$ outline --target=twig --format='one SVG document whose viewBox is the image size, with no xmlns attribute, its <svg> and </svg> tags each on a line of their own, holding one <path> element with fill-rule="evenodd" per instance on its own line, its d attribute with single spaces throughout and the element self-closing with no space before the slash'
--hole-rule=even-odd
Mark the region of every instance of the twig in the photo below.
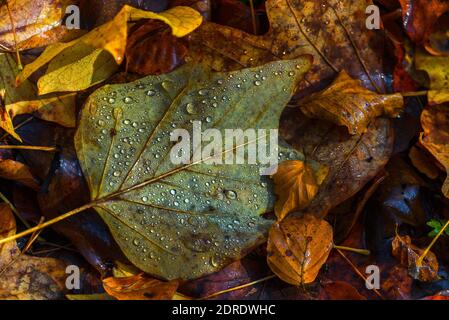
<svg viewBox="0 0 449 320">
<path fill-rule="evenodd" d="M 370 255 L 370 251 L 366 249 L 361 249 L 349 247 L 343 246 L 333 245 L 333 248 L 336 249 L 348 251 L 356 253 L 363 255 L 369 256 Z"/>
<path fill-rule="evenodd" d="M 257 27 L 255 13 L 254 5 L 253 0 L 249 0 L 251 12 L 252 24 L 254 34 L 257 35 Z"/>
<path fill-rule="evenodd" d="M 0 149 L 11 149 L 30 150 L 43 151 L 50 152 L 54 152 L 58 151 L 58 148 L 56 147 L 35 146 L 19 145 L 0 145 Z"/>
<path fill-rule="evenodd" d="M 14 21 L 12 15 L 9 5 L 8 0 L 6 0 L 6 7 L 8 12 L 12 27 L 13 34 L 15 45 L 15 51 L 17 58 L 17 62 L 19 71 L 23 70 L 23 66 L 22 65 L 20 56 L 18 48 L 18 44 L 16 30 Z"/>
<path fill-rule="evenodd" d="M 419 267 L 422 266 L 422 263 L 424 259 L 432 247 L 445 230 L 449 225 L 449 219 L 446 223 L 436 235 L 428 246 L 417 260 L 416 264 L 418 268 Z"/>
</svg>

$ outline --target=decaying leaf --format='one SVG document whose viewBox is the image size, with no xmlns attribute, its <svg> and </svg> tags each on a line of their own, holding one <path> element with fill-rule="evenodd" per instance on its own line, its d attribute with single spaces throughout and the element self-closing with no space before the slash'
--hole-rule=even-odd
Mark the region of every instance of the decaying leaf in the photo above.
<svg viewBox="0 0 449 320">
<path fill-rule="evenodd" d="M 4 92 L 2 96 L 4 103 L 4 108 L 0 109 L 0 127 L 20 141 L 20 137 L 15 133 L 12 123 L 12 119 L 17 115 L 29 113 L 34 115 L 44 120 L 54 122 L 66 127 L 75 127 L 75 94 L 48 95 L 38 98 L 35 86 L 30 82 L 26 80 L 19 88 L 15 88 L 15 78 L 19 71 L 16 63 L 10 54 L 0 54 L 0 90 Z"/>
<path fill-rule="evenodd" d="M 4 179 L 11 180 L 18 182 L 35 190 L 39 190 L 39 186 L 36 180 L 31 173 L 27 166 L 19 162 L 12 160 L 7 159 L 5 160 L 0 160 L 0 178 Z"/>
<path fill-rule="evenodd" d="M 388 161 L 393 149 L 393 132 L 389 119 L 377 118 L 370 123 L 365 133 L 361 135 L 350 135 L 347 129 L 322 120 L 309 119 L 303 115 L 299 108 L 290 108 L 283 116 L 281 125 L 282 135 L 289 143 L 302 152 L 308 161 L 315 161 L 322 165 L 328 166 L 329 172 L 322 184 L 317 194 L 310 203 L 303 211 L 318 216 L 325 216 L 328 211 L 354 195 L 383 168 Z"/>
<path fill-rule="evenodd" d="M 144 19 L 154 19 L 162 21 L 171 27 L 174 36 L 181 37 L 191 32 L 201 24 L 202 18 L 198 12 L 188 7 L 175 7 L 161 13 L 155 13 L 141 10 L 125 5 L 115 18 L 81 37 L 66 43 L 58 43 L 47 47 L 43 53 L 34 61 L 26 66 L 22 73 L 17 78 L 17 83 L 20 84 L 40 68 L 48 64 L 47 73 L 38 80 L 39 95 L 57 91 L 74 91 L 83 90 L 106 79 L 114 73 L 124 58 L 128 31 L 128 22 Z"/>
<path fill-rule="evenodd" d="M 449 173 L 449 106 L 446 104 L 426 107 L 421 114 L 421 123 L 423 130 L 420 137 L 420 142 L 424 148 L 428 150 L 439 162 L 446 169 L 446 173 Z M 442 187 L 442 191 L 445 196 L 449 198 L 449 177 L 446 177 Z"/>
<path fill-rule="evenodd" d="M 307 284 L 314 281 L 321 267 L 326 261 L 333 246 L 333 236 L 332 227 L 324 220 L 315 217 L 311 215 L 305 215 L 301 217 L 290 216 L 281 221 L 274 224 L 269 233 L 267 252 L 268 256 L 267 261 L 272 271 L 285 282 L 295 285 Z"/>
<path fill-rule="evenodd" d="M 0 299 L 38 300 L 45 299 L 59 299 L 63 298 L 66 290 L 65 283 L 67 274 L 65 273 L 66 265 L 61 261 L 56 259 L 36 257 L 25 255 L 21 253 L 15 242 L 8 242 L 0 246 Z M 0 203 L 0 238 L 4 238 L 15 234 L 15 221 L 9 206 L 4 203 Z"/>
<path fill-rule="evenodd" d="M 401 94 L 395 94 L 381 95 L 366 89 L 362 87 L 360 81 L 353 79 L 343 70 L 330 86 L 320 92 L 314 93 L 300 100 L 298 103 L 303 113 L 310 118 L 322 119 L 330 121 L 348 128 L 350 134 L 361 134 L 365 132 L 369 123 L 375 118 L 380 116 L 397 117 L 403 110 L 404 103 Z"/>
<path fill-rule="evenodd" d="M 113 297 L 119 300 L 171 300 L 175 294 L 178 287 L 178 281 L 164 282 L 147 276 L 143 274 L 127 277 L 111 277 L 103 279 L 103 284 L 106 292 Z"/>
<path fill-rule="evenodd" d="M 317 193 L 321 184 L 328 174 L 329 168 L 315 163 L 308 164 L 300 160 L 289 160 L 280 164 L 276 173 L 272 176 L 275 186 L 275 192 L 278 198 L 277 199 L 275 207 L 275 213 L 279 220 L 282 220 L 286 215 L 294 210 L 301 210 L 305 208 L 315 196 Z"/>
<path fill-rule="evenodd" d="M 301 92 L 303 95 L 325 87 L 341 70 L 345 70 L 354 78 L 361 80 L 363 86 L 374 91 L 381 92 L 384 86 L 382 73 L 382 59 L 375 49 L 383 47 L 383 40 L 381 34 L 367 29 L 365 10 L 372 1 L 347 0 L 343 1 L 337 0 L 322 1 L 310 0 L 305 1 L 291 0 L 268 0 L 265 4 L 270 25 L 270 29 L 268 33 L 262 36 L 255 36 L 236 29 L 212 23 L 205 23 L 191 35 L 189 56 L 192 60 L 207 63 L 217 70 L 228 70 L 239 69 L 243 66 L 253 66 L 279 59 L 291 59 L 303 54 L 311 54 L 314 58 L 314 64 L 310 73 L 306 75 L 305 81 L 301 83 L 299 89 L 309 89 Z"/>
<path fill-rule="evenodd" d="M 435 179 L 438 178 L 440 171 L 434 163 L 435 161 L 427 152 L 416 146 L 411 146 L 409 153 L 409 157 L 414 167 L 431 179 Z"/>
<path fill-rule="evenodd" d="M 443 94 L 448 95 L 445 92 L 449 91 L 449 57 L 443 56 L 434 56 L 426 53 L 422 50 L 418 50 L 415 54 L 415 61 L 416 69 L 425 71 L 428 74 L 430 82 L 428 86 L 431 89 L 436 91 L 430 93 L 430 97 L 437 102 L 442 102 Z"/>
<path fill-rule="evenodd" d="M 436 257 L 434 253 L 428 252 L 422 263 L 422 265 L 418 266 L 417 261 L 420 256 L 425 250 L 417 247 L 411 243 L 411 238 L 408 236 L 402 236 L 396 235 L 392 243 L 392 252 L 393 256 L 399 260 L 402 265 L 408 267 L 408 271 L 410 276 L 421 281 L 432 281 L 438 279 L 438 262 Z"/>
<path fill-rule="evenodd" d="M 67 0 L 36 0 L 32 1 L 26 0 L 16 0 L 12 1 L 8 0 L 6 5 L 5 0 L 0 7 L 0 49 L 8 51 L 14 51 L 17 43 L 17 49 L 22 50 L 44 46 L 62 39 L 69 30 L 63 24 L 63 17 L 65 16 L 67 6 L 73 4 L 77 1 Z M 8 13 L 8 6 L 10 11 Z"/>
<path fill-rule="evenodd" d="M 190 279 L 214 272 L 246 254 L 250 248 L 264 241 L 266 233 L 272 222 L 259 216 L 272 208 L 274 198 L 269 178 L 261 175 L 271 164 L 264 165 L 260 158 L 250 163 L 236 163 L 234 155 L 245 147 L 243 134 L 228 146 L 222 137 L 227 135 L 224 129 L 239 128 L 243 130 L 254 128 L 265 141 L 271 129 L 277 129 L 282 108 L 290 99 L 298 83 L 312 63 L 310 57 L 306 56 L 296 60 L 274 62 L 260 67 L 228 73 L 214 73 L 200 65 L 186 65 L 169 74 L 158 76 L 150 76 L 129 84 L 104 86 L 91 95 L 84 106 L 75 140 L 77 155 L 88 183 L 94 207 L 110 228 L 115 239 L 131 262 L 145 272 L 163 279 Z M 281 160 L 298 158 L 299 154 L 292 149 L 279 146 L 279 150 L 271 149 L 266 153 L 277 159 L 278 151 Z M 170 141 L 171 131 L 183 128 L 183 134 L 192 137 L 192 127 L 196 128 L 192 153 L 190 141 L 176 133 L 177 145 Z M 198 140 L 198 131 L 214 128 L 213 137 Z M 178 160 L 180 150 L 187 156 L 188 164 Z M 249 135 L 247 146 L 257 141 Z M 267 146 L 275 147 L 270 141 Z"/>
</svg>

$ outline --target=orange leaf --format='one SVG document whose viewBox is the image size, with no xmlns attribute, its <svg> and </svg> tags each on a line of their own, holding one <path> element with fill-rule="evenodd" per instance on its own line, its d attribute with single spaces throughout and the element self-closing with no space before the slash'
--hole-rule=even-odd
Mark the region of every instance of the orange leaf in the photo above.
<svg viewBox="0 0 449 320">
<path fill-rule="evenodd" d="M 275 207 L 275 213 L 279 220 L 281 220 L 290 212 L 294 210 L 300 210 L 306 207 L 315 196 L 317 193 L 321 184 L 327 175 L 329 169 L 325 166 L 314 165 L 315 168 L 299 160 L 291 160 L 283 162 L 279 165 L 277 173 L 272 176 L 275 184 L 275 192 L 278 197 Z"/>
<path fill-rule="evenodd" d="M 314 281 L 321 267 L 326 261 L 333 246 L 333 233 L 332 228 L 326 220 L 319 219 L 311 215 L 306 215 L 301 217 L 291 216 L 273 225 L 269 233 L 268 245 L 267 249 L 268 255 L 268 264 L 273 272 L 281 279 L 286 282 L 295 285 L 306 284 Z"/>
</svg>

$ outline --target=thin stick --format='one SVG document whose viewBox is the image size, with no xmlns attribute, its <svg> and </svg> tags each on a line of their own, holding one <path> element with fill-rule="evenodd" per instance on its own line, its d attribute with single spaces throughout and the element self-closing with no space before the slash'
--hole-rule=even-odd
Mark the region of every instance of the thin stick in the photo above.
<svg viewBox="0 0 449 320">
<path fill-rule="evenodd" d="M 42 151 L 51 152 L 55 152 L 59 149 L 57 147 L 53 147 L 37 146 L 18 145 L 0 145 L 0 149 L 11 149 L 30 150 Z"/>
<path fill-rule="evenodd" d="M 251 12 L 252 24 L 254 34 L 257 35 L 257 27 L 255 15 L 255 12 L 253 0 L 249 0 Z"/>
<path fill-rule="evenodd" d="M 18 129 L 29 122 L 34 118 L 32 116 L 28 118 L 20 123 L 16 126 L 15 125 L 14 130 Z M 10 135 L 9 133 L 7 133 L 3 134 L 0 138 L 0 141 L 4 140 L 4 139 Z"/>
<path fill-rule="evenodd" d="M 440 230 L 429 245 L 424 251 L 421 255 L 417 260 L 416 264 L 418 267 L 422 266 L 422 263 L 424 259 L 432 247 L 445 230 L 449 225 L 449 220 L 448 220 L 441 230 Z"/>
<path fill-rule="evenodd" d="M 352 262 L 349 258 L 347 258 L 345 254 L 339 249 L 336 249 L 338 252 L 344 259 L 352 268 L 358 276 L 362 278 L 366 284 L 367 279 L 365 277 Z M 373 288 L 373 291 L 383 300 L 385 299 L 377 289 Z"/>
<path fill-rule="evenodd" d="M 69 217 L 88 209 L 93 207 L 98 203 L 96 202 L 92 202 L 90 203 L 59 216 L 46 222 L 29 229 L 17 234 L 0 240 L 0 245 L 10 241 L 12 241 L 22 237 L 33 233 L 46 227 L 54 224 Z"/>
<path fill-rule="evenodd" d="M 225 293 L 234 291 L 238 290 L 255 285 L 256 284 L 261 283 L 274 278 L 277 276 L 275 275 L 271 275 L 261 279 L 242 285 L 231 288 L 214 293 L 205 297 L 200 298 L 199 300 L 205 300 Z"/>
<path fill-rule="evenodd" d="M 348 251 L 356 253 L 363 255 L 369 256 L 370 255 L 370 251 L 366 249 L 362 249 L 349 247 L 343 246 L 333 245 L 333 248 L 341 250 Z"/>
</svg>

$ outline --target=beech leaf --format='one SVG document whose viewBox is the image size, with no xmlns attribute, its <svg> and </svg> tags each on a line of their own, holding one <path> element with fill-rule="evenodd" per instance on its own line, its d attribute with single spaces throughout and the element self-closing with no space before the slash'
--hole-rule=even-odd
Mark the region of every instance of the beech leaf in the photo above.
<svg viewBox="0 0 449 320">
<path fill-rule="evenodd" d="M 270 230 L 267 249 L 267 261 L 272 271 L 281 279 L 286 282 L 294 285 L 298 285 L 310 283 L 314 281 L 321 267 L 326 261 L 333 246 L 333 234 L 332 227 L 324 220 L 315 217 L 311 215 L 305 215 L 301 217 L 290 216 L 281 221 L 274 224 Z"/>
<path fill-rule="evenodd" d="M 201 120 L 202 130 L 213 128 L 226 133 L 225 129 L 278 129 L 280 113 L 291 97 L 298 83 L 311 64 L 311 58 L 306 56 L 296 60 L 274 62 L 260 67 L 227 73 L 214 73 L 200 65 L 185 65 L 171 73 L 159 76 L 149 76 L 130 84 L 104 86 L 91 95 L 84 106 L 75 139 L 78 158 L 88 183 L 94 207 L 108 225 L 116 241 L 132 263 L 145 272 L 163 279 L 192 279 L 214 272 L 245 255 L 250 249 L 264 241 L 272 222 L 259 216 L 273 208 L 274 197 L 269 177 L 260 175 L 260 169 L 266 168 L 259 159 L 255 164 L 214 164 L 197 161 L 186 164 L 175 164 L 169 159 L 173 145 L 169 135 L 175 128 L 184 129 L 191 134 L 193 122 Z M 272 156 L 293 159 L 301 157 L 294 149 L 280 146 L 278 150 L 269 152 Z M 234 158 L 232 148 L 214 155 Z M 193 144 L 209 145 L 202 141 Z"/>
</svg>

